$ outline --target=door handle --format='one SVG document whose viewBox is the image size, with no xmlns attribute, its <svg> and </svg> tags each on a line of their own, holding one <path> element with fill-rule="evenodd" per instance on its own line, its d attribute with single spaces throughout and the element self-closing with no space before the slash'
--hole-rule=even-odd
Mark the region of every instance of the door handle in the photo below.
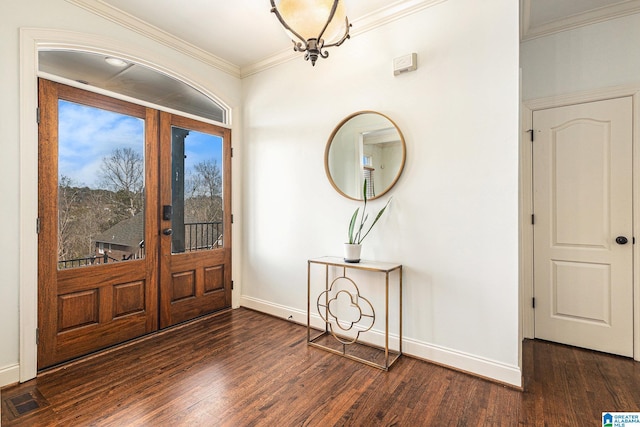
<svg viewBox="0 0 640 427">
<path fill-rule="evenodd" d="M 163 229 L 162 233 L 167 236 L 172 235 L 173 230 L 170 228 L 166 228 L 164 229 Z"/>
<path fill-rule="evenodd" d="M 617 244 L 622 245 L 628 243 L 628 239 L 624 236 L 618 236 L 615 240 Z"/>
</svg>

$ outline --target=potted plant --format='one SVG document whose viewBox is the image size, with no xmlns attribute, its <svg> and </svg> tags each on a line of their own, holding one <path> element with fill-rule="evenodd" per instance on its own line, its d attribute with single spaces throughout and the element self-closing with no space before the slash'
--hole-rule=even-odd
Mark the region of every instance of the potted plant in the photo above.
<svg viewBox="0 0 640 427">
<path fill-rule="evenodd" d="M 372 223 L 366 229 L 366 223 L 368 219 L 368 214 L 366 214 L 367 200 L 367 180 L 365 180 L 363 186 L 363 208 L 358 222 L 359 206 L 352 215 L 349 225 L 348 234 L 348 243 L 345 243 L 344 250 L 345 248 L 344 258 L 345 262 L 354 263 L 360 262 L 361 244 L 363 241 L 380 218 L 389 204 L 391 199 L 389 199 L 382 209 L 377 214 Z"/>
</svg>

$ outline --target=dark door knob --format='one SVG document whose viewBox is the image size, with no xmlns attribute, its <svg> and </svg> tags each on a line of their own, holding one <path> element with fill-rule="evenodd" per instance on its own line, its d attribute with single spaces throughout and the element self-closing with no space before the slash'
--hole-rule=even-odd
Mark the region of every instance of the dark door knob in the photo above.
<svg viewBox="0 0 640 427">
<path fill-rule="evenodd" d="M 622 236 L 618 236 L 615 240 L 617 244 L 623 245 L 627 243 L 628 243 L 628 239 L 626 237 Z"/>
<path fill-rule="evenodd" d="M 167 228 L 162 231 L 164 235 L 167 235 L 168 236 L 172 234 L 172 230 L 171 228 Z"/>
</svg>

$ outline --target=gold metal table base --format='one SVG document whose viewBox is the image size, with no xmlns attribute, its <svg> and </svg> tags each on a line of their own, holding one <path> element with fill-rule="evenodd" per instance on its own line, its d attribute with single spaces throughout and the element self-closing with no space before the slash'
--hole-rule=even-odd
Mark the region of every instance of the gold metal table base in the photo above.
<svg viewBox="0 0 640 427">
<path fill-rule="evenodd" d="M 360 263 L 346 263 L 340 258 L 330 256 L 308 260 L 307 307 L 307 341 L 309 346 L 313 346 L 386 371 L 393 365 L 402 354 L 402 265 L 398 264 L 364 261 Z M 375 310 L 369 300 L 360 294 L 360 289 L 354 281 L 346 275 L 348 269 L 371 271 L 385 274 L 385 347 L 376 346 L 359 340 L 360 334 L 371 330 L 375 322 Z M 318 295 L 316 306 L 319 314 L 325 325 L 324 330 L 312 338 L 311 333 L 311 264 L 325 265 L 325 290 Z M 389 274 L 398 270 L 398 299 L 399 303 L 398 350 L 389 349 Z M 347 298 L 352 307 L 357 307 L 359 314 L 359 319 L 343 321 L 332 308 L 333 303 L 337 301 L 339 297 Z M 342 268 L 342 273 L 329 282 L 329 267 L 337 267 Z M 339 281 L 343 281 L 343 285 L 337 286 L 340 290 L 334 290 L 334 285 Z M 346 331 L 355 336 L 346 336 Z"/>
<path fill-rule="evenodd" d="M 357 342 L 350 344 L 344 344 L 336 341 L 331 333 L 325 331 L 308 341 L 308 345 L 314 347 L 319 348 L 324 350 L 365 364 L 386 371 L 393 365 L 402 354 L 402 352 L 388 349 L 388 363 L 385 358 L 385 348 L 380 347 L 365 343 Z M 366 351 L 359 351 L 359 353 L 366 354 L 370 358 L 361 357 L 350 352 L 354 346 L 366 347 Z M 330 345 L 326 345 L 319 342 L 325 339 L 330 339 L 336 344 L 335 348 Z M 376 360 L 381 360 L 381 362 L 376 362 Z"/>
</svg>

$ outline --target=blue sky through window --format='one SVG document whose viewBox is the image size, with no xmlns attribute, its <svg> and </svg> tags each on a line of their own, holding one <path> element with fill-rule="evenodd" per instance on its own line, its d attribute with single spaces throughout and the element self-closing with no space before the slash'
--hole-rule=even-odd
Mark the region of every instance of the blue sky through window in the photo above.
<svg viewBox="0 0 640 427">
<path fill-rule="evenodd" d="M 58 152 L 58 175 L 70 177 L 74 185 L 99 188 L 100 176 L 100 167 L 103 158 L 107 157 L 117 148 L 131 148 L 143 157 L 144 139 L 144 120 L 137 118 L 59 99 L 58 124 L 59 137 Z"/>
<path fill-rule="evenodd" d="M 185 171 L 192 171 L 194 166 L 201 162 L 214 160 L 222 171 L 222 138 L 220 137 L 199 132 L 191 130 L 185 141 Z"/>
<path fill-rule="evenodd" d="M 96 189 L 100 187 L 100 168 L 103 158 L 108 157 L 116 148 L 130 148 L 144 157 L 144 120 L 138 118 L 75 103 L 59 99 L 59 114 L 58 175 L 71 178 L 73 185 L 86 186 Z M 205 160 L 215 160 L 222 170 L 222 138 L 192 130 L 186 140 L 185 149 L 185 167 L 187 171 L 193 170 L 194 165 Z"/>
</svg>

